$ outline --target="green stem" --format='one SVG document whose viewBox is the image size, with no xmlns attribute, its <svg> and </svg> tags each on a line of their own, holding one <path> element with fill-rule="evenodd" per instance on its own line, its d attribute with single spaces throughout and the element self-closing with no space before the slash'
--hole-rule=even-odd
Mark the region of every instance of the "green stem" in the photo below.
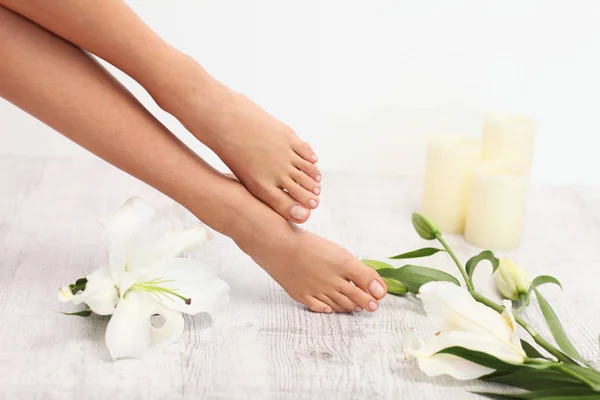
<svg viewBox="0 0 600 400">
<path fill-rule="evenodd" d="M 504 307 L 487 298 L 476 292 L 472 279 L 468 276 L 464 268 L 454 253 L 445 241 L 440 233 L 436 233 L 436 238 L 448 253 L 458 268 L 467 286 L 469 292 L 475 300 L 493 309 L 499 313 L 504 312 Z M 521 318 L 515 315 L 515 321 L 526 330 L 536 343 L 555 357 L 561 362 L 569 364 L 578 364 L 574 361 L 548 342 L 537 333 L 534 328 Z"/>
<path fill-rule="evenodd" d="M 464 268 L 454 253 L 443 238 L 440 232 L 436 232 L 436 238 L 442 245 L 451 257 L 457 266 L 466 284 L 468 289 L 470 292 L 474 290 L 474 286 L 471 280 L 468 276 Z"/>
</svg>

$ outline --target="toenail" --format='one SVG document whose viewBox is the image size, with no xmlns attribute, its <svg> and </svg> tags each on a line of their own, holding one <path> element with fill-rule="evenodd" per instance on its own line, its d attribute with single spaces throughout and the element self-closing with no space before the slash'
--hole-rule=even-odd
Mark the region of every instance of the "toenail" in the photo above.
<svg viewBox="0 0 600 400">
<path fill-rule="evenodd" d="M 316 181 L 319 182 L 320 182 L 322 178 L 321 175 L 316 175 L 315 178 Z"/>
<path fill-rule="evenodd" d="M 314 162 L 317 162 L 318 161 L 318 157 L 314 154 L 311 156 L 311 160 Z"/>
<path fill-rule="evenodd" d="M 316 208 L 317 204 L 317 203 L 314 199 L 310 199 L 308 202 L 308 204 L 309 204 L 311 208 Z"/>
<path fill-rule="evenodd" d="M 361 312 L 363 309 L 361 307 L 357 306 L 355 309 L 356 312 Z"/>
<path fill-rule="evenodd" d="M 376 280 L 373 280 L 369 286 L 369 290 L 372 295 L 377 298 L 382 298 L 385 294 L 385 290 L 381 283 Z"/>
<path fill-rule="evenodd" d="M 369 309 L 372 311 L 373 311 L 377 310 L 378 306 L 375 302 L 371 301 L 368 305 Z"/>
<path fill-rule="evenodd" d="M 326 307 L 324 310 L 325 313 L 329 313 L 328 314 L 333 312 L 333 311 L 330 307 Z"/>
<path fill-rule="evenodd" d="M 304 207 L 297 205 L 293 205 L 290 210 L 290 216 L 295 219 L 298 220 L 304 220 L 308 214 L 308 210 Z"/>
<path fill-rule="evenodd" d="M 319 195 L 321 191 L 320 188 L 316 187 L 313 189 L 313 193 L 316 195 Z"/>
</svg>

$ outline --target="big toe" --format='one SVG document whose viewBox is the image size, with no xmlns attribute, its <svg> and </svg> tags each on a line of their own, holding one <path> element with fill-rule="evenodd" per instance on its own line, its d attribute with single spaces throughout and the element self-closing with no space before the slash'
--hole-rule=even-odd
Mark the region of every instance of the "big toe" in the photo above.
<svg viewBox="0 0 600 400">
<path fill-rule="evenodd" d="M 261 199 L 275 211 L 290 222 L 301 223 L 305 222 L 310 217 L 310 210 L 301 204 L 281 189 L 274 187 L 267 192 L 268 194 Z"/>
<path fill-rule="evenodd" d="M 381 299 L 387 294 L 387 287 L 377 272 L 361 263 L 357 259 L 352 259 L 348 266 L 347 278 L 353 282 L 354 284 L 365 292 L 370 294 L 376 299 Z"/>
<path fill-rule="evenodd" d="M 301 140 L 298 137 L 293 146 L 293 150 L 301 157 L 305 160 L 311 162 L 316 163 L 318 160 L 318 158 L 314 151 L 308 143 Z"/>
</svg>

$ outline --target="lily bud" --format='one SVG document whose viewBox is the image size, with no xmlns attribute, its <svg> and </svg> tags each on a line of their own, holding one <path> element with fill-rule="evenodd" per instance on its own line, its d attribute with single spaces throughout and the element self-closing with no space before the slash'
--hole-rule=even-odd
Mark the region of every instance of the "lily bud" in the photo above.
<svg viewBox="0 0 600 400">
<path fill-rule="evenodd" d="M 63 302 L 67 302 L 71 300 L 74 296 L 71 290 L 68 286 L 64 286 L 59 290 L 58 297 L 59 301 Z"/>
<path fill-rule="evenodd" d="M 530 279 L 529 274 L 515 263 L 508 259 L 501 259 L 498 269 L 496 273 L 497 277 L 497 285 L 500 292 L 505 298 L 512 300 L 520 300 L 523 296 L 527 296 L 530 285 Z"/>
<path fill-rule="evenodd" d="M 415 229 L 419 236 L 424 239 L 429 240 L 434 240 L 439 233 L 438 228 L 430 221 L 422 215 L 418 213 L 412 213 L 412 222 Z"/>
</svg>

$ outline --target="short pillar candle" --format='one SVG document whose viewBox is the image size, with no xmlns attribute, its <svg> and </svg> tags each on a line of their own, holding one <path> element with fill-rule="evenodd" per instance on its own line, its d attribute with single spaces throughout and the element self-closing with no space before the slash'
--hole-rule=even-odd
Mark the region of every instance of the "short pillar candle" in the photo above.
<svg viewBox="0 0 600 400">
<path fill-rule="evenodd" d="M 473 171 L 474 167 L 481 161 L 481 141 L 477 138 L 460 135 L 436 135 L 431 138 L 428 145 L 421 213 L 433 222 L 444 233 L 463 233 Z"/>
<path fill-rule="evenodd" d="M 504 161 L 522 165 L 527 167 L 531 166 L 533 155 L 536 126 L 535 122 L 526 116 L 514 113 L 487 113 L 484 117 L 482 133 L 482 153 L 483 161 Z"/>
<path fill-rule="evenodd" d="M 528 169 L 518 164 L 495 161 L 481 163 L 475 170 L 473 177 L 465 228 L 465 238 L 473 244 L 481 248 L 496 250 L 508 250 L 517 247 L 520 242 L 525 218 L 529 178 Z"/>
</svg>

